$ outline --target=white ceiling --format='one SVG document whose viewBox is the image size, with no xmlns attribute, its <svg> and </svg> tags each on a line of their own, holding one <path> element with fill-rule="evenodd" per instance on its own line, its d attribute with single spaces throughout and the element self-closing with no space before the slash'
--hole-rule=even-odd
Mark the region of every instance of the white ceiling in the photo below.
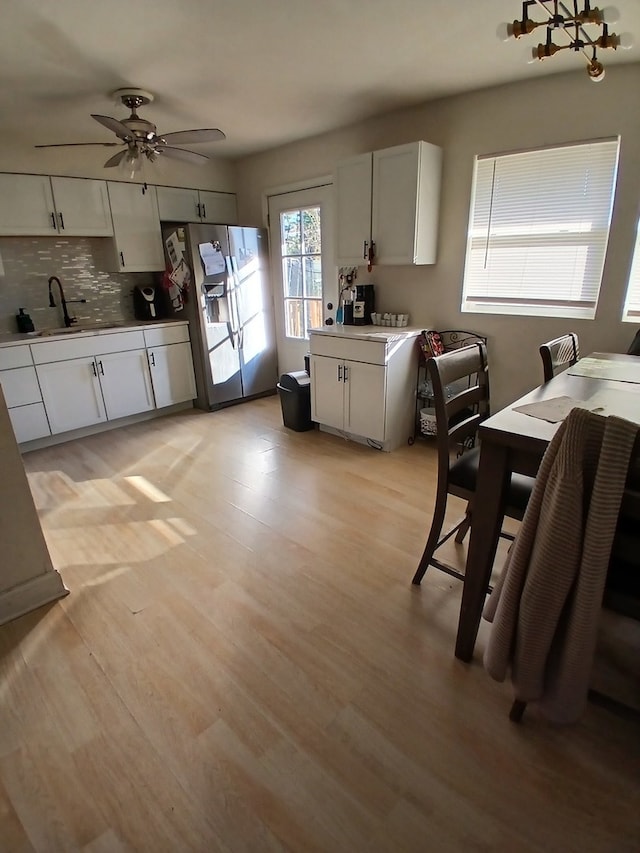
<svg viewBox="0 0 640 853">
<path fill-rule="evenodd" d="M 586 60 L 568 51 L 545 61 L 527 65 L 531 47 L 545 37 L 533 35 L 502 44 L 495 36 L 498 23 L 521 17 L 520 0 L 100 0 L 3 0 L 0 40 L 0 135 L 17 147 L 43 143 L 114 141 L 113 135 L 89 117 L 91 112 L 125 118 L 128 112 L 108 95 L 118 87 L 137 86 L 155 93 L 156 101 L 140 111 L 164 133 L 199 127 L 220 127 L 227 135 L 226 141 L 193 148 L 211 156 L 236 157 L 321 133 L 393 109 L 468 90 L 582 68 Z M 616 32 L 629 31 L 640 43 L 640 0 L 615 0 L 621 16 Z M 631 51 L 602 51 L 605 66 L 640 60 L 638 44 Z"/>
</svg>

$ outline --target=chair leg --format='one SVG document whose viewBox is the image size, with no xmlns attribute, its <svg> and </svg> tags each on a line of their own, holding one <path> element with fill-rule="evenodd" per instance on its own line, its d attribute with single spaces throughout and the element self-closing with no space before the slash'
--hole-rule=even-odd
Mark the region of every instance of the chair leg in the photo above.
<svg viewBox="0 0 640 853">
<path fill-rule="evenodd" d="M 435 509 L 429 534 L 425 548 L 417 569 L 411 584 L 419 585 L 431 561 L 437 546 L 445 516 L 446 504 L 446 495 L 437 495 Z"/>
<path fill-rule="evenodd" d="M 455 543 L 461 544 L 470 528 L 471 524 L 471 518 L 470 505 L 468 504 L 465 516 L 465 518 L 461 524 L 455 537 Z"/>
<path fill-rule="evenodd" d="M 514 700 L 509 713 L 509 719 L 513 722 L 519 723 L 522 719 L 525 710 L 527 705 L 527 702 L 520 700 Z"/>
</svg>

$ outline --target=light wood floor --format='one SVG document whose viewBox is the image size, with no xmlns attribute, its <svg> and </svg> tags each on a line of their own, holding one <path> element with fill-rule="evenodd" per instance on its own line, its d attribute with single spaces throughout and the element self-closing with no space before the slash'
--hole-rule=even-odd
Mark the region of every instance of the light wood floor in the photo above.
<svg viewBox="0 0 640 853">
<path fill-rule="evenodd" d="M 189 412 L 25 455 L 25 464 L 53 559 L 71 593 L 66 599 L 0 628 L 0 851 L 85 851 L 89 853 L 220 851 L 636 851 L 639 837 L 638 726 L 591 704 L 579 725 L 554 729 L 530 709 L 522 727 L 509 724 L 510 688 L 491 681 L 480 664 L 487 626 L 482 627 L 473 665 L 464 665 L 453 656 L 461 584 L 432 569 L 419 589 L 409 583 L 426 537 L 435 480 L 434 451 L 423 442 L 387 455 L 316 432 L 298 434 L 284 429 L 276 397 L 213 413 Z"/>
</svg>

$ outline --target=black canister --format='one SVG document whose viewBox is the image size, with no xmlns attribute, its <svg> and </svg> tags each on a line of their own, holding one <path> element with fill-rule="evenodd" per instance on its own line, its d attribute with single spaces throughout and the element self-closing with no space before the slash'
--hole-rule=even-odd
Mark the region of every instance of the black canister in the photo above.
<svg viewBox="0 0 640 853">
<path fill-rule="evenodd" d="M 19 308 L 19 314 L 16 315 L 16 320 L 19 333 L 26 333 L 34 331 L 34 325 L 29 315 L 24 313 L 24 308 Z"/>
</svg>

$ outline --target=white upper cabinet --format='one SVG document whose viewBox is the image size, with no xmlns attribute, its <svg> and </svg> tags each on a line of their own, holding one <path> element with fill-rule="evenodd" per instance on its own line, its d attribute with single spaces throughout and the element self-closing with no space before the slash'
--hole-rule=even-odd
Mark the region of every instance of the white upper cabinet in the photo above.
<svg viewBox="0 0 640 853">
<path fill-rule="evenodd" d="M 157 191 L 159 218 L 163 221 L 190 222 L 200 222 L 199 205 L 199 194 L 197 189 L 158 186 Z"/>
<path fill-rule="evenodd" d="M 205 222 L 227 224 L 237 224 L 236 194 L 184 188 L 157 186 L 159 216 L 162 221 L 191 222 Z"/>
<path fill-rule="evenodd" d="M 336 181 L 338 220 L 338 266 L 365 265 L 372 251 L 372 263 L 384 265 L 432 264 L 436 259 L 439 202 L 442 162 L 442 149 L 423 140 L 412 143 L 381 150 L 345 160 L 338 164 L 336 171 Z"/>
<path fill-rule="evenodd" d="M 339 266 L 361 266 L 365 261 L 370 244 L 371 236 L 372 190 L 372 153 L 367 153 L 339 162 L 336 168 L 337 214 L 337 257 Z"/>
<path fill-rule="evenodd" d="M 55 206 L 58 229 L 61 234 L 80 236 L 113 236 L 113 229 L 106 181 L 63 177 L 52 177 L 51 181 Z"/>
<path fill-rule="evenodd" d="M 236 200 L 236 194 L 211 191 L 200 190 L 199 194 L 201 209 L 201 221 L 204 222 L 226 224 L 238 224 Z"/>
<path fill-rule="evenodd" d="M 114 256 L 112 262 L 112 269 L 117 272 L 139 272 L 165 270 L 165 265 L 156 192 L 156 187 L 120 182 L 107 182 L 114 230 Z"/>
<path fill-rule="evenodd" d="M 113 232 L 105 181 L 76 178 L 60 178 L 43 175 L 0 174 L 0 234 L 13 235 L 54 236 L 61 233 L 67 236 L 111 236 Z"/>
</svg>

